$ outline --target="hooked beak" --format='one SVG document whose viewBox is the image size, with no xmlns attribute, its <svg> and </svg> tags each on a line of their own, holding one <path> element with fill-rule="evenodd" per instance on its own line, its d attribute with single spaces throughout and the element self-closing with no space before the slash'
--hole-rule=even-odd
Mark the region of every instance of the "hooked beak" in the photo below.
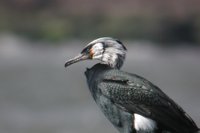
<svg viewBox="0 0 200 133">
<path fill-rule="evenodd" d="M 68 66 L 73 64 L 77 62 L 89 59 L 89 56 L 86 54 L 82 53 L 77 56 L 69 60 L 65 63 L 65 67 L 69 67 Z"/>
</svg>

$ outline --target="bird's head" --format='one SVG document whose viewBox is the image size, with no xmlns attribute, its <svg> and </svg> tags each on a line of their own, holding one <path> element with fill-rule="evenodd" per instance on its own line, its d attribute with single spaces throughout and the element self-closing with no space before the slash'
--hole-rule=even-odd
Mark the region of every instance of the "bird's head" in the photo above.
<svg viewBox="0 0 200 133">
<path fill-rule="evenodd" d="M 100 60 L 101 62 L 101 63 L 109 65 L 110 67 L 120 69 L 123 64 L 124 61 L 126 56 L 126 48 L 119 40 L 108 37 L 101 37 L 103 38 L 99 38 L 91 42 L 83 49 L 79 55 L 71 59 L 65 63 L 65 67 L 66 67 L 74 63 L 84 60 L 91 59 Z"/>
</svg>

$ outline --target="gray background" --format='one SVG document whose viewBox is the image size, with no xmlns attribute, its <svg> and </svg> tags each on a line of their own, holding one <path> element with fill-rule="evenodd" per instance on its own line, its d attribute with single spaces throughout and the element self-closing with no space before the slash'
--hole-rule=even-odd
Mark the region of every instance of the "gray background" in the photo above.
<svg viewBox="0 0 200 133">
<path fill-rule="evenodd" d="M 87 61 L 75 64 L 67 69 L 63 68 L 66 60 L 78 54 L 88 42 L 77 40 L 60 42 L 58 46 L 50 45 L 45 45 L 46 42 L 32 42 L 25 39 L 19 38 L 9 34 L 5 34 L 0 36 L 0 132 L 3 133 L 85 133 L 118 133 L 103 115 L 93 100 L 88 90 L 84 73 L 86 67 L 91 67 L 98 61 Z M 200 89 L 200 47 L 187 47 L 185 46 L 169 48 L 163 48 L 146 41 L 138 42 L 122 40 L 128 49 L 127 58 L 122 70 L 140 75 L 146 78 L 158 86 L 181 106 L 194 120 L 200 127 L 200 99 L 199 95 Z"/>
</svg>

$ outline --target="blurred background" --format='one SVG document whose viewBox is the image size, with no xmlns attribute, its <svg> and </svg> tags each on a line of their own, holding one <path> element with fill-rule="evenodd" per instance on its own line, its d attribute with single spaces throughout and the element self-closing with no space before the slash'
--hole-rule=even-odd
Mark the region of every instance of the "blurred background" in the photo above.
<svg viewBox="0 0 200 133">
<path fill-rule="evenodd" d="M 127 59 L 122 69 L 128 72 L 135 73 L 144 77 L 151 81 L 158 86 L 181 106 L 193 119 L 200 126 L 200 38 L 200 0 L 171 0 L 165 1 L 153 0 L 149 1 L 143 0 L 78 0 L 4 0 L 0 2 L 0 133 L 100 133 L 104 132 L 117 133 L 117 132 L 104 116 L 94 102 L 88 90 L 84 73 L 86 67 L 92 67 L 96 62 L 87 61 L 76 64 L 66 70 L 64 66 L 65 61 L 79 53 L 85 45 L 94 39 L 104 36 L 111 36 L 120 39 L 126 46 L 128 50 Z"/>
</svg>

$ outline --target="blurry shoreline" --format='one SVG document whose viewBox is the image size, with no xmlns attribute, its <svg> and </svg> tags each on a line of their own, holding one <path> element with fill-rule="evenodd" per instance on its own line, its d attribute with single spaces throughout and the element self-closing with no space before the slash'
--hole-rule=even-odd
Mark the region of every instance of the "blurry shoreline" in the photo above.
<svg viewBox="0 0 200 133">
<path fill-rule="evenodd" d="M 0 1 L 0 32 L 9 32 L 37 41 L 45 40 L 55 42 L 73 39 L 87 39 L 91 40 L 100 36 L 111 36 L 125 40 L 148 40 L 160 43 L 161 45 L 174 43 L 175 46 L 178 43 L 191 43 L 191 45 L 199 45 L 200 43 L 200 1 L 195 0 L 183 1 L 163 1 L 155 0 L 151 1 L 131 0 L 120 1 L 116 2 L 112 0 L 108 1 L 76 0 L 69 0 L 65 1 L 61 0 L 26 0 L 28 1 L 20 0 L 10 0 L 8 1 Z"/>
</svg>

